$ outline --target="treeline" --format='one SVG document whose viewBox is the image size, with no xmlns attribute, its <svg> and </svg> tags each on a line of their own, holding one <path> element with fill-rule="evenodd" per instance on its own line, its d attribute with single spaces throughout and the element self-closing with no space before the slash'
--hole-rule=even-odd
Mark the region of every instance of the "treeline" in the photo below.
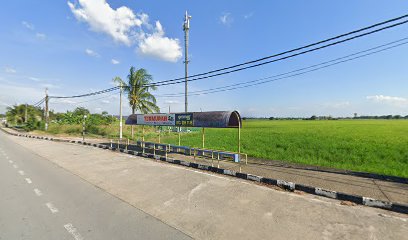
<svg viewBox="0 0 408 240">
<path fill-rule="evenodd" d="M 95 113 L 91 114 L 89 110 L 85 108 L 81 107 L 77 107 L 74 111 L 68 111 L 64 113 L 57 113 L 53 111 L 49 111 L 49 119 L 50 123 L 62 125 L 76 125 L 85 123 L 88 130 L 92 130 L 91 129 L 101 125 L 108 125 L 118 120 L 117 118 L 109 114 L 105 111 L 100 114 Z M 29 105 L 22 104 L 20 105 L 15 105 L 12 107 L 8 107 L 5 116 L 7 121 L 7 125 L 23 129 L 27 131 L 38 130 L 44 130 L 45 126 L 45 120 L 44 111 L 42 108 Z"/>
<path fill-rule="evenodd" d="M 398 115 L 385 115 L 381 116 L 359 116 L 352 118 L 355 119 L 408 119 L 408 115 L 404 116 Z"/>
<path fill-rule="evenodd" d="M 404 116 L 398 115 L 392 115 L 372 116 L 366 116 L 346 117 L 342 117 L 322 116 L 318 116 L 314 115 L 310 117 L 244 117 L 241 119 L 246 120 L 250 120 L 248 119 L 257 120 L 331 120 L 352 119 L 408 119 L 408 115 Z"/>
</svg>

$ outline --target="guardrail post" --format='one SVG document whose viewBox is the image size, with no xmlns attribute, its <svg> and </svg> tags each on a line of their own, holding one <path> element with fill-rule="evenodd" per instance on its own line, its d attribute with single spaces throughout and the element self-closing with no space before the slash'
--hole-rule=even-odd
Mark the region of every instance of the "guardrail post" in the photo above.
<svg viewBox="0 0 408 240">
<path fill-rule="evenodd" d="M 158 139 L 158 143 L 161 143 L 161 129 L 159 126 L 159 132 Z"/>
<path fill-rule="evenodd" d="M 178 130 L 178 145 L 181 146 L 181 127 L 179 127 Z"/>
<path fill-rule="evenodd" d="M 205 128 L 202 128 L 202 147 L 204 150 L 205 146 Z"/>
<path fill-rule="evenodd" d="M 120 152 L 120 139 L 118 139 L 117 144 L 118 149 Z"/>
<path fill-rule="evenodd" d="M 145 140 L 144 135 L 145 131 L 144 124 L 142 127 L 142 139 L 143 143 Z"/>
<path fill-rule="evenodd" d="M 219 164 L 220 160 L 220 152 L 218 152 L 217 160 L 218 158 L 217 168 L 221 167 L 220 166 Z"/>
<path fill-rule="evenodd" d="M 153 147 L 153 154 L 155 158 L 156 155 L 156 145 L 154 142 Z"/>
<path fill-rule="evenodd" d="M 129 143 L 129 139 L 127 139 L 126 146 L 126 152 L 128 149 Z"/>
<path fill-rule="evenodd" d="M 111 138 L 110 141 L 110 147 L 113 148 L 113 142 Z"/>
</svg>

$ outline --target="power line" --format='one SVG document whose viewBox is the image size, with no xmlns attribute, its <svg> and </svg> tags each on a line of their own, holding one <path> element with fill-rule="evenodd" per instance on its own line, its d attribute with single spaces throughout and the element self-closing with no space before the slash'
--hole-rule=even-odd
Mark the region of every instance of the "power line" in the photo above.
<svg viewBox="0 0 408 240">
<path fill-rule="evenodd" d="M 80 104 L 94 101 L 106 98 L 117 94 L 119 92 L 115 92 L 109 95 L 97 98 L 84 101 L 73 103 L 76 107 L 77 106 Z M 62 102 L 55 102 L 58 103 L 64 103 Z"/>
<path fill-rule="evenodd" d="M 109 92 L 116 90 L 120 88 L 118 85 L 117 87 L 113 87 L 111 88 L 98 91 L 85 94 L 70 96 L 49 96 L 49 98 L 61 99 L 72 98 L 88 97 L 89 96 L 97 95 Z"/>
<path fill-rule="evenodd" d="M 192 78 L 197 77 L 214 73 L 250 64 L 262 61 L 268 59 L 284 55 L 290 53 L 298 51 L 303 49 L 312 47 L 318 45 L 347 36 L 377 27 L 386 24 L 400 20 L 408 17 L 408 14 L 402 16 L 391 19 L 378 23 L 356 30 L 343 34 L 333 37 L 320 41 L 300 47 L 282 52 L 277 54 L 272 55 L 254 60 L 245 62 L 243 63 L 210 71 L 203 73 L 192 75 L 188 77 Z M 159 81 L 151 84 L 159 84 L 168 82 L 172 82 L 185 79 L 182 77 L 178 78 L 177 78 L 169 80 Z M 398 25 L 392 25 L 391 28 L 401 24 L 396 24 Z M 381 30 L 385 30 L 389 27 L 381 29 Z M 402 25 L 403 24 L 407 22 L 403 22 Z"/>
<path fill-rule="evenodd" d="M 230 69 L 258 62 L 275 57 L 280 56 L 324 43 L 360 32 L 377 27 L 382 25 L 400 20 L 408 17 L 408 14 L 385 21 L 366 27 L 353 31 L 330 38 L 314 43 L 290 50 L 269 56 L 254 60 L 235 65 L 228 67 L 190 76 L 192 79 L 188 79 L 187 81 L 195 81 L 209 78 L 223 75 L 256 67 L 275 62 L 280 61 L 291 58 L 301 55 L 319 50 L 342 43 L 349 41 L 368 35 L 404 24 L 408 22 L 407 20 L 390 25 L 361 34 L 341 40 L 328 44 L 318 47 L 307 50 L 287 56 L 272 60 L 228 71 L 210 75 L 209 76 L 204 76 L 205 75 Z M 51 96 L 48 98 L 75 98 L 86 97 L 101 94 L 119 89 L 121 87 L 115 87 L 98 91 L 79 95 L 69 96 Z M 164 86 L 177 84 L 185 82 L 184 77 L 174 79 L 161 81 L 147 84 L 144 86 Z M 204 77 L 193 78 L 193 77 L 202 76 Z"/>
<path fill-rule="evenodd" d="M 37 107 L 41 105 L 45 100 L 45 98 L 42 99 L 36 103 L 32 105 L 35 107 Z"/>
<path fill-rule="evenodd" d="M 407 23 L 408 23 L 408 20 L 401 22 L 391 25 L 378 29 L 365 33 L 345 39 L 341 40 L 325 45 L 307 50 L 287 56 L 272 60 L 265 62 L 260 63 L 253 65 L 236 69 L 207 76 L 196 78 L 186 80 L 188 81 L 195 81 L 209 78 L 223 75 L 248 69 L 260 66 L 271 63 L 276 62 L 295 57 L 301 55 L 319 50 L 342 43 L 358 38 L 378 32 Z M 183 81 L 179 81 L 169 82 L 161 84 L 158 84 L 152 83 L 145 86 L 163 86 L 172 85 L 185 82 L 184 81 L 183 79 Z"/>
<path fill-rule="evenodd" d="M 272 76 L 241 83 L 233 84 L 217 88 L 213 88 L 199 91 L 190 92 L 189 96 L 205 95 L 215 93 L 234 90 L 258 85 L 267 83 L 279 80 L 297 76 L 312 72 L 329 67 L 357 59 L 378 53 L 394 48 L 407 44 L 408 44 L 408 41 L 403 42 L 401 41 L 408 40 L 408 37 L 375 47 L 332 60 L 317 64 L 284 73 Z M 160 95 L 155 97 L 182 97 L 184 93 L 178 93 L 174 94 Z M 293 74 L 297 72 L 301 73 Z M 393 44 L 396 45 L 389 46 Z"/>
</svg>

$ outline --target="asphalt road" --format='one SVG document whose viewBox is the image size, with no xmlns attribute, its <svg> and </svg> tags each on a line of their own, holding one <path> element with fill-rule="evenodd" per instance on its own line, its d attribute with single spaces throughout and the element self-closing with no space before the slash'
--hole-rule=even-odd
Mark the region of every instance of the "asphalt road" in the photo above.
<svg viewBox="0 0 408 240">
<path fill-rule="evenodd" d="M 239 179 L 120 153 L 82 145 L 12 136 L 0 132 L 0 239 L 151 239 L 188 238 L 185 234 L 195 239 L 320 239 L 324 240 L 341 239 L 408 239 L 408 219 L 406 215 L 375 208 L 356 205 L 352 206 L 337 200 L 296 192 L 287 192 Z"/>
<path fill-rule="evenodd" d="M 14 144 L 2 133 L 0 135 L 0 239 L 4 240 L 17 239 L 73 239 L 77 240 L 84 239 L 191 239 L 189 236 L 134 207 L 126 203 L 112 195 L 90 184 L 82 179 L 29 150 Z"/>
</svg>

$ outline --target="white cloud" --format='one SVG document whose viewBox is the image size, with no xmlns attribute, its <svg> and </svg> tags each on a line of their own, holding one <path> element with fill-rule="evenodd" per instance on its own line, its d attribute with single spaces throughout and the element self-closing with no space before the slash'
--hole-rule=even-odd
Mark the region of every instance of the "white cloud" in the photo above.
<svg viewBox="0 0 408 240">
<path fill-rule="evenodd" d="M 252 17 L 254 14 L 254 12 L 249 12 L 251 13 L 246 14 L 242 17 L 244 17 L 244 19 L 248 19 Z"/>
<path fill-rule="evenodd" d="M 36 37 L 39 39 L 44 40 L 46 38 L 46 34 L 42 33 L 36 33 Z"/>
<path fill-rule="evenodd" d="M 29 79 L 36 82 L 40 82 L 41 80 L 41 79 L 34 77 L 29 77 Z"/>
<path fill-rule="evenodd" d="M 231 13 L 225 12 L 227 13 L 223 13 L 220 17 L 220 19 L 219 17 L 221 23 L 227 26 L 231 25 L 233 21 L 233 19 L 231 15 Z"/>
<path fill-rule="evenodd" d="M 59 99 L 56 103 L 71 104 L 76 104 L 76 102 L 68 99 Z"/>
<path fill-rule="evenodd" d="M 176 62 L 182 55 L 181 48 L 178 39 L 171 39 L 167 37 L 164 37 L 164 31 L 159 21 L 156 21 L 156 28 L 154 33 L 148 36 L 142 41 L 139 44 L 139 53 L 144 55 L 153 57 L 167 61 L 172 62 Z"/>
<path fill-rule="evenodd" d="M 61 86 L 49 83 L 45 83 L 40 85 L 44 88 L 53 89 L 57 89 L 61 88 Z"/>
<path fill-rule="evenodd" d="M 101 103 L 108 104 L 110 103 L 110 101 L 106 99 L 102 100 L 101 99 Z"/>
<path fill-rule="evenodd" d="M 177 100 L 165 100 L 164 103 L 167 104 L 178 104 L 181 102 Z"/>
<path fill-rule="evenodd" d="M 342 101 L 344 102 L 335 102 L 325 103 L 324 102 L 323 107 L 334 109 L 338 109 L 347 108 L 351 106 L 351 103 L 347 101 Z"/>
<path fill-rule="evenodd" d="M 16 73 L 17 72 L 14 68 L 10 67 L 5 67 L 4 70 L 6 73 Z"/>
<path fill-rule="evenodd" d="M 114 9 L 104 0 L 79 0 L 79 7 L 68 1 L 68 5 L 77 20 L 87 22 L 92 30 L 98 32 L 103 32 L 109 34 L 115 41 L 123 43 L 127 45 L 131 45 L 132 27 L 140 27 L 142 24 L 142 19 L 140 19 L 134 14 L 132 10 L 124 6 Z"/>
<path fill-rule="evenodd" d="M 408 98 L 390 96 L 380 95 L 374 95 L 372 96 L 367 96 L 366 99 L 369 100 L 379 103 L 384 103 L 396 106 L 408 106 Z"/>
<path fill-rule="evenodd" d="M 114 41 L 130 46 L 135 45 L 138 47 L 137 52 L 142 55 L 153 57 L 164 61 L 175 62 L 182 56 L 179 40 L 165 37 L 165 33 L 159 21 L 157 21 L 154 28 L 149 22 L 149 16 L 145 13 L 139 13 L 135 14 L 130 8 L 124 6 L 114 9 L 104 0 L 78 0 L 78 4 L 67 2 L 70 9 L 78 21 L 82 21 L 88 23 L 92 31 L 105 33 L 112 37 Z"/>
<path fill-rule="evenodd" d="M 90 49 L 86 49 L 85 52 L 88 56 L 95 57 L 99 57 L 100 55 L 96 52 Z"/>
<path fill-rule="evenodd" d="M 34 30 L 35 29 L 34 25 L 28 22 L 24 21 L 21 22 L 23 26 L 30 30 Z"/>
<path fill-rule="evenodd" d="M 112 58 L 111 63 L 115 65 L 120 63 L 121 62 L 115 59 L 113 59 Z"/>
</svg>

